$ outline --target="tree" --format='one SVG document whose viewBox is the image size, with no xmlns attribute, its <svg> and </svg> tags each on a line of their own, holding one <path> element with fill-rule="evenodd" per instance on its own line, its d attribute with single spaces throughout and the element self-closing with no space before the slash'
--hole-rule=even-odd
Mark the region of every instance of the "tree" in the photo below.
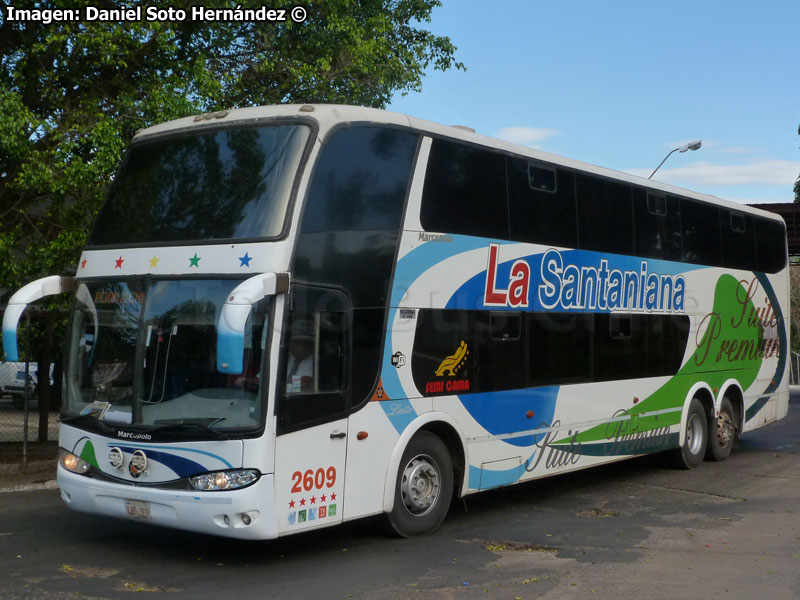
<svg viewBox="0 0 800 600">
<path fill-rule="evenodd" d="M 172 22 L 147 21 L 146 3 L 133 0 L 124 5 L 142 10 L 142 21 L 88 21 L 86 5 L 81 7 L 78 20 L 45 23 L 8 18 L 11 0 L 2 0 L 3 15 L 0 21 L 0 291 L 16 289 L 22 282 L 47 274 L 73 272 L 88 229 L 125 148 L 137 129 L 173 118 L 227 108 L 259 104 L 329 102 L 385 107 L 395 92 L 419 91 L 425 68 L 464 68 L 454 58 L 455 47 L 447 37 L 437 36 L 422 28 L 440 0 L 306 0 L 307 20 L 300 22 L 199 21 L 187 6 L 185 19 Z M 69 0 L 48 0 L 32 3 L 40 15 L 54 15 L 51 10 L 75 7 Z M 214 2 L 216 8 L 261 8 L 261 1 Z M 120 9 L 118 2 L 99 0 L 85 4 L 100 9 Z M 294 3 L 288 0 L 274 0 L 269 7 L 290 10 Z"/>
<path fill-rule="evenodd" d="M 800 353 L 800 267 L 791 264 L 789 269 L 790 281 L 790 341 L 791 339 L 790 348 L 791 352 Z"/>
<path fill-rule="evenodd" d="M 798 176 L 798 178 L 795 182 L 794 187 L 795 203 L 800 203 L 800 176 Z M 798 135 L 800 135 L 800 126 L 798 126 Z"/>
<path fill-rule="evenodd" d="M 455 48 L 447 37 L 436 36 L 422 28 L 440 0 L 304 0 L 307 19 L 296 22 L 248 22 L 226 19 L 194 20 L 190 8 L 172 21 L 147 21 L 147 9 L 159 6 L 131 0 L 123 5 L 141 11 L 141 21 L 90 20 L 87 6 L 105 11 L 124 6 L 112 0 L 81 1 L 78 9 L 74 0 L 43 0 L 24 7 L 37 21 L 15 19 L 11 0 L 0 0 L 0 271 L 0 303 L 22 283 L 49 274 L 74 273 L 86 235 L 128 142 L 139 128 L 183 116 L 248 105 L 329 102 L 385 107 L 395 92 L 419 91 L 425 69 L 464 68 L 454 60 Z M 39 361 L 40 440 L 46 439 L 50 351 L 62 346 L 52 340 L 63 335 L 64 321 L 49 311 L 29 332 L 35 355 L 25 358 Z M 218 0 L 215 9 L 262 8 L 257 0 Z M 77 10 L 78 19 L 48 22 L 57 9 Z M 291 10 L 294 0 L 272 0 L 270 8 Z M 62 307 L 56 297 L 43 303 L 49 309 Z M 58 361 L 55 380 L 60 382 Z"/>
</svg>

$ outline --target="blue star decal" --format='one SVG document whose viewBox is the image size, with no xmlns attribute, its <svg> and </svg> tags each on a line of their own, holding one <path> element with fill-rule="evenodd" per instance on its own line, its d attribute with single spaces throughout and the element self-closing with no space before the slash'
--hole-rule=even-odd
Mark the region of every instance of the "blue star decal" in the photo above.
<svg viewBox="0 0 800 600">
<path fill-rule="evenodd" d="M 240 267 L 245 266 L 249 267 L 251 265 L 249 264 L 253 257 L 249 257 L 247 251 L 243 257 L 239 257 L 240 263 Z"/>
</svg>

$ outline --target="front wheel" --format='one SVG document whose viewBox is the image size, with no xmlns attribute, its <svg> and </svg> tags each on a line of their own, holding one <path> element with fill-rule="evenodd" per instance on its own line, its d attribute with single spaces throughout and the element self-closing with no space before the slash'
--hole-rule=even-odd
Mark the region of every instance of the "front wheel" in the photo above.
<svg viewBox="0 0 800 600">
<path fill-rule="evenodd" d="M 404 452 L 398 471 L 395 488 L 395 496 L 393 509 L 388 515 L 390 526 L 399 536 L 406 537 L 430 533 L 439 527 L 447 513 L 453 492 L 453 470 L 451 457 L 444 443 L 434 434 L 422 431 L 414 436 Z"/>
<path fill-rule="evenodd" d="M 694 469 L 702 463 L 706 450 L 708 439 L 707 416 L 702 404 L 698 398 L 693 398 L 690 403 L 687 418 L 686 430 L 680 447 L 672 451 L 668 455 L 669 461 L 674 467 L 686 469 Z"/>
<path fill-rule="evenodd" d="M 730 454 L 736 439 L 736 434 L 735 415 L 731 401 L 726 396 L 721 403 L 719 417 L 710 424 L 709 439 L 706 452 L 706 457 L 708 460 L 719 461 L 726 459 Z"/>
</svg>

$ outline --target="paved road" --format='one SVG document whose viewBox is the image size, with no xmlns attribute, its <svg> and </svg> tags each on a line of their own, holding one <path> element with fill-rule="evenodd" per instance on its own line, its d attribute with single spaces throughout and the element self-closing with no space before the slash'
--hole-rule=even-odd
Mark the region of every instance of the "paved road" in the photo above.
<svg viewBox="0 0 800 600">
<path fill-rule="evenodd" d="M 0 494 L 0 598 L 130 598 L 130 591 L 157 592 L 176 598 L 424 598 L 712 598 L 800 598 L 800 401 L 797 397 L 786 420 L 743 437 L 737 451 L 723 464 L 706 463 L 691 472 L 655 468 L 644 458 L 474 496 L 454 508 L 439 533 L 410 541 L 385 537 L 377 520 L 368 520 L 271 542 L 243 543 L 76 514 L 63 507 L 55 490 Z"/>
</svg>

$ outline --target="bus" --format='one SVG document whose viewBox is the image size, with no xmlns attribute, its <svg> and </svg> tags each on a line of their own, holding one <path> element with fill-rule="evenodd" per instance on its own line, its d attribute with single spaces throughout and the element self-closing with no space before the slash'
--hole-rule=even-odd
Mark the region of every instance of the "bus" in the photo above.
<svg viewBox="0 0 800 600">
<path fill-rule="evenodd" d="M 728 457 L 738 435 L 782 418 L 788 410 L 788 264 L 785 226 L 779 217 L 752 208 L 392 112 L 336 105 L 285 105 L 237 109 L 189 117 L 144 129 L 136 135 L 110 189 L 72 277 L 55 275 L 30 283 L 13 295 L 3 319 L 6 360 L 16 360 L 16 325 L 26 305 L 52 293 L 73 296 L 66 350 L 57 478 L 65 505 L 79 511 L 229 537 L 265 540 L 382 513 L 399 536 L 411 536 L 436 530 L 455 497 L 651 453 L 687 469 Z"/>
</svg>

